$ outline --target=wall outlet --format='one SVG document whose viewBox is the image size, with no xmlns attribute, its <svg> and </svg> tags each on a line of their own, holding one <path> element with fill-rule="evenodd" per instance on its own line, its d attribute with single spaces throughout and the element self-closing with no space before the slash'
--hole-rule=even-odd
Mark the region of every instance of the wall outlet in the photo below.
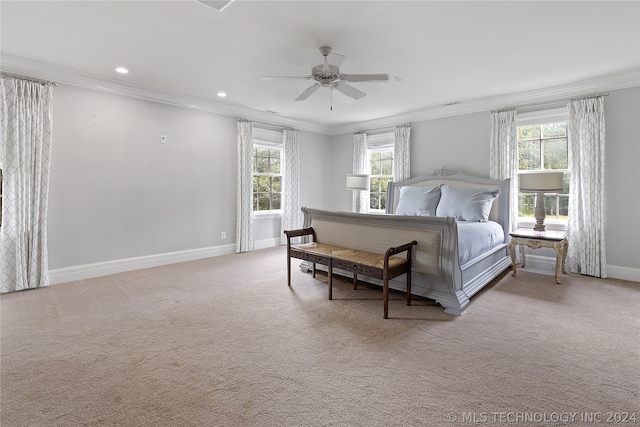
<svg viewBox="0 0 640 427">
<path fill-rule="evenodd" d="M 222 231 L 224 232 L 221 232 L 221 239 L 224 240 L 226 239 L 226 232 Z"/>
<path fill-rule="evenodd" d="M 161 135 L 160 138 L 160 143 L 165 144 L 166 142 L 166 135 Z"/>
</svg>

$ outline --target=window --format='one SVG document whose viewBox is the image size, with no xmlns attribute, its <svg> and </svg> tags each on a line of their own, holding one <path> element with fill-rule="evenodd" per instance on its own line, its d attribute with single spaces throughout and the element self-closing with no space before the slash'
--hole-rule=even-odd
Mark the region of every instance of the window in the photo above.
<svg viewBox="0 0 640 427">
<path fill-rule="evenodd" d="M 368 152 L 370 164 L 370 170 L 371 174 L 370 183 L 370 210 L 375 211 L 384 211 L 386 208 L 386 193 L 388 183 L 393 180 L 393 148 L 382 148 L 380 149 L 369 149 Z"/>
<path fill-rule="evenodd" d="M 281 165 L 282 149 L 261 145 L 258 143 L 254 142 L 254 160 L 253 183 L 253 211 L 273 211 L 281 209 L 282 184 L 282 170 Z"/>
<path fill-rule="evenodd" d="M 543 123 L 526 123 L 518 126 L 518 171 L 549 170 L 556 170 L 565 172 L 563 190 L 561 194 L 545 194 L 545 206 L 547 219 L 566 221 L 568 217 L 569 178 L 568 167 L 568 152 L 567 120 L 547 121 Z M 536 201 L 536 195 L 532 193 L 518 193 L 518 216 L 525 221 L 529 218 L 533 218 Z"/>
</svg>

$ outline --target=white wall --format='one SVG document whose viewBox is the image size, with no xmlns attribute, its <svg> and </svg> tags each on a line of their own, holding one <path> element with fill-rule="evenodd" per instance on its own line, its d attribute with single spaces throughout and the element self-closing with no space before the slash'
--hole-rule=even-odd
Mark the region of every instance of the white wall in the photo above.
<svg viewBox="0 0 640 427">
<path fill-rule="evenodd" d="M 605 99 L 606 142 L 605 155 L 605 185 L 606 189 L 605 234 L 608 264 L 640 270 L 640 102 L 640 87 L 613 91 Z"/>
<path fill-rule="evenodd" d="M 92 266 L 129 259 L 213 248 L 223 248 L 228 252 L 235 247 L 236 201 L 236 146 L 237 130 L 235 118 L 126 97 L 78 87 L 60 85 L 54 89 L 54 131 L 52 151 L 49 211 L 49 266 L 53 273 L 86 267 L 85 277 L 115 270 L 97 270 Z M 328 208 L 331 202 L 331 191 L 323 177 L 332 156 L 331 137 L 301 131 L 301 176 L 302 202 L 308 206 Z M 256 238 L 279 239 L 279 220 L 256 225 Z M 61 275 L 52 282 L 72 279 L 73 275 Z M 167 135 L 167 144 L 160 144 L 160 135 Z M 226 240 L 220 239 L 223 231 L 227 234 Z"/>
<path fill-rule="evenodd" d="M 606 139 L 606 187 L 607 201 L 605 231 L 608 263 L 611 277 L 636 277 L 640 268 L 640 167 L 640 131 L 639 127 L 640 107 L 640 87 L 612 91 L 605 99 Z M 411 177 L 427 173 L 444 166 L 474 175 L 489 177 L 490 111 L 482 112 L 412 123 L 411 136 Z M 351 210 L 351 197 L 341 197 L 344 192 L 344 176 L 352 170 L 353 134 L 333 136 L 334 154 L 334 175 L 332 185 L 334 194 L 332 210 Z"/>
</svg>

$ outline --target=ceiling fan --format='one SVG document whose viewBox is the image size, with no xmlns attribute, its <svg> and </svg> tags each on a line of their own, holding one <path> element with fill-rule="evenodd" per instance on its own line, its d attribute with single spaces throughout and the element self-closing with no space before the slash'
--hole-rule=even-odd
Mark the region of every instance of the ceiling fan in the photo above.
<svg viewBox="0 0 640 427">
<path fill-rule="evenodd" d="M 294 100 L 299 101 L 305 100 L 317 90 L 322 87 L 334 88 L 344 94 L 354 99 L 359 99 L 365 97 L 365 93 L 348 84 L 349 83 L 371 82 L 380 83 L 385 83 L 399 80 L 397 77 L 386 74 L 345 74 L 340 72 L 339 65 L 345 56 L 333 53 L 331 47 L 324 46 L 319 49 L 324 59 L 324 63 L 313 67 L 310 75 L 304 76 L 264 76 L 263 79 L 292 79 L 315 80 L 315 83 L 309 87 Z M 338 65 L 329 64 L 328 56 L 330 55 L 338 61 Z"/>
</svg>

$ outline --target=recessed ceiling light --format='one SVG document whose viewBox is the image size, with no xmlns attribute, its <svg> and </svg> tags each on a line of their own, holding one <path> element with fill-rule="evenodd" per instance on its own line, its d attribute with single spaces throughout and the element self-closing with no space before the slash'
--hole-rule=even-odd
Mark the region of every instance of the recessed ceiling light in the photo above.
<svg viewBox="0 0 640 427">
<path fill-rule="evenodd" d="M 228 95 L 224 92 L 221 91 L 217 93 L 217 96 L 221 97 L 225 97 Z"/>
<path fill-rule="evenodd" d="M 117 67 L 115 70 L 119 73 L 123 74 L 127 74 L 129 72 L 126 68 L 122 67 Z"/>
</svg>

